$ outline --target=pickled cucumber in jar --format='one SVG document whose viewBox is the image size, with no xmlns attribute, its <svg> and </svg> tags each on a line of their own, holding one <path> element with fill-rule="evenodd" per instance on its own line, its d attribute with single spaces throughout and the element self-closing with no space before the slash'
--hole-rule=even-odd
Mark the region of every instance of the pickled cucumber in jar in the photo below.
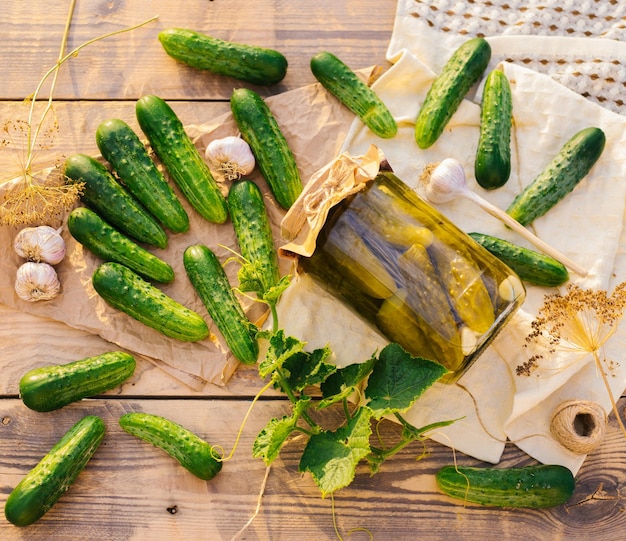
<svg viewBox="0 0 626 541">
<path fill-rule="evenodd" d="M 381 172 L 366 188 L 340 203 L 332 211 L 320 234 L 314 254 L 309 258 L 300 258 L 301 269 L 316 275 L 339 299 L 351 306 L 364 318 L 376 326 L 390 341 L 398 343 L 411 353 L 440 362 L 452 372 L 441 381 L 452 382 L 459 378 L 476 359 L 524 300 L 525 293 L 521 282 L 507 266 L 480 246 L 394 175 L 389 172 Z"/>
</svg>

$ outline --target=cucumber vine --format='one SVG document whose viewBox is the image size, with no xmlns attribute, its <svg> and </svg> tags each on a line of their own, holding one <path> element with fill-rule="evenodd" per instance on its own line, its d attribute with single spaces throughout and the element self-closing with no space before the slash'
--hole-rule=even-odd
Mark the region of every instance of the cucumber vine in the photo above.
<svg viewBox="0 0 626 541">
<path fill-rule="evenodd" d="M 239 272 L 240 288 L 247 291 L 253 290 L 269 307 L 272 315 L 272 327 L 258 332 L 258 339 L 267 341 L 267 352 L 257 365 L 260 378 L 268 381 L 259 394 L 272 387 L 283 392 L 291 402 L 291 412 L 279 418 L 272 418 L 254 440 L 252 453 L 254 458 L 261 458 L 268 467 L 278 457 L 283 446 L 295 435 L 308 438 L 299 462 L 299 471 L 310 474 L 324 497 L 351 484 L 355 477 L 357 465 L 362 461 L 366 462 L 372 474 L 377 473 L 383 463 L 412 442 L 422 440 L 428 431 L 452 424 L 453 420 L 442 421 L 419 428 L 412 426 L 402 416 L 428 388 L 449 371 L 437 362 L 409 354 L 399 344 L 390 343 L 365 361 L 341 368 L 332 363 L 332 352 L 329 346 L 307 351 L 305 342 L 284 332 L 278 321 L 276 305 L 282 293 L 290 283 L 290 277 L 286 276 L 266 291 L 255 289 L 262 282 L 255 279 L 255 262 L 244 262 Z M 379 439 L 379 445 L 371 445 L 374 424 L 389 416 L 395 417 L 402 427 L 400 441 L 388 447 Z M 315 413 L 336 404 L 341 405 L 345 417 L 339 427 L 327 428 L 314 419 Z"/>
</svg>

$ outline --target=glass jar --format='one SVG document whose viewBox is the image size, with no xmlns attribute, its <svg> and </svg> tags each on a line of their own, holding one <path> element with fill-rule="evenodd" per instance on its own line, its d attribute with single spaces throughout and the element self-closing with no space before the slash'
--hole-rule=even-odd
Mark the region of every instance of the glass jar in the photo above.
<svg viewBox="0 0 626 541">
<path fill-rule="evenodd" d="M 391 172 L 381 172 L 365 188 L 332 208 L 318 238 L 313 256 L 299 258 L 300 271 L 308 273 L 377 328 L 390 342 L 397 342 L 413 355 L 428 358 L 441 363 L 451 371 L 441 381 L 453 383 L 467 370 L 524 301 L 526 293 L 521 282 L 511 269 L 468 236 Z"/>
</svg>

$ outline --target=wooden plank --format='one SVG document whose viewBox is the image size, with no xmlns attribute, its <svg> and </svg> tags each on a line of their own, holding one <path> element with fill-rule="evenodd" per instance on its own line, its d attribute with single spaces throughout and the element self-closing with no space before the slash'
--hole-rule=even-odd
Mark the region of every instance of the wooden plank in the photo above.
<svg viewBox="0 0 626 541">
<path fill-rule="evenodd" d="M 1 400 L 0 451 L 0 507 L 11 489 L 76 420 L 87 414 L 102 415 L 107 427 L 106 439 L 75 484 L 42 520 L 22 531 L 0 520 L 0 538 L 9 541 L 21 539 L 54 541 L 152 539 L 231 539 L 253 514 L 265 473 L 264 463 L 251 457 L 252 440 L 270 418 L 288 413 L 285 401 L 257 402 L 235 454 L 213 481 L 206 482 L 196 479 L 163 452 L 126 434 L 116 422 L 125 412 L 144 411 L 169 417 L 230 452 L 249 401 L 227 400 L 89 400 L 52 413 L 40 414 L 29 411 L 16 400 Z M 433 477 L 439 467 L 453 462 L 453 450 L 430 441 L 412 444 L 383 465 L 380 472 L 371 478 L 365 466 L 359 467 L 353 484 L 335 494 L 334 504 L 338 526 L 345 539 L 353 528 L 367 528 L 375 539 L 486 539 L 526 540 L 531 539 L 621 539 L 626 523 L 623 501 L 626 478 L 626 457 L 623 452 L 623 438 L 612 418 L 605 442 L 591 455 L 579 473 L 576 492 L 567 505 L 548 510 L 492 509 L 452 500 L 438 493 Z M 322 499 L 310 476 L 297 473 L 303 441 L 289 443 L 271 469 L 258 516 L 242 539 L 279 540 L 336 538 L 333 527 L 331 498 Z M 501 466 L 520 466 L 533 461 L 511 445 L 506 449 Z M 382 437 L 390 444 L 397 438 L 398 426 L 386 421 L 380 427 Z M 333 408 L 318 415 L 320 423 L 338 423 L 338 410 Z M 477 461 L 458 455 L 458 463 L 476 465 Z M 369 539 L 363 532 L 353 538 Z"/>
<path fill-rule="evenodd" d="M 248 0 L 230 0 L 226 1 L 186 0 L 183 9 L 173 8 L 170 0 L 154 0 L 138 2 L 102 2 L 98 0 L 78 1 L 67 47 L 68 51 L 104 34 L 132 26 L 158 15 L 157 21 L 133 32 L 115 36 L 88 46 L 62 68 L 55 95 L 59 99 L 79 99 L 104 100 L 135 99 L 146 93 L 157 93 L 165 99 L 226 99 L 239 83 L 231 79 L 201 72 L 179 64 L 165 54 L 157 38 L 159 30 L 171 27 L 191 28 L 220 38 L 277 49 L 289 60 L 288 75 L 279 85 L 255 88 L 266 96 L 314 82 L 308 63 L 311 56 L 324 48 L 342 57 L 354 69 L 364 68 L 377 63 L 385 64 L 385 52 L 391 33 L 395 10 L 394 0 L 364 0 L 300 2 L 285 0 L 255 0 L 253 10 Z M 3 23 L 2 83 L 0 94 L 1 100 L 21 100 L 36 90 L 40 79 L 56 62 L 70 2 L 42 4 L 4 1 L 0 6 L 0 19 Z"/>
</svg>

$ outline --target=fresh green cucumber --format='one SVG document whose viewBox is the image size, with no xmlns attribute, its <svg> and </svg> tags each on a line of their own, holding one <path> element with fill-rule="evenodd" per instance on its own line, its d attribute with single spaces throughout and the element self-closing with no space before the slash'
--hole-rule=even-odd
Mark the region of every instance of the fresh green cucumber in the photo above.
<svg viewBox="0 0 626 541">
<path fill-rule="evenodd" d="M 246 263 L 250 264 L 255 271 L 255 283 L 257 284 L 253 290 L 262 298 L 267 291 L 278 283 L 280 279 L 280 275 L 277 251 L 274 243 L 272 231 L 261 191 L 257 185 L 251 180 L 241 180 L 231 186 L 228 196 L 228 202 L 231 219 L 236 235 L 241 254 Z"/>
<path fill-rule="evenodd" d="M 39 367 L 29 371 L 21 378 L 19 385 L 20 396 L 25 405 L 34 411 L 45 412 L 56 410 L 69 404 L 114 388 L 126 380 L 134 373 L 136 362 L 133 356 L 121 351 L 110 351 L 102 354 L 61 365 Z"/>
<path fill-rule="evenodd" d="M 104 121 L 97 127 L 96 138 L 97 145 L 102 155 L 110 164 L 123 184 L 164 227 L 176 233 L 186 232 L 189 228 L 189 218 L 181 203 L 163 175 L 150 157 L 146 148 L 137 135 L 128 124 L 119 119 L 112 118 Z"/>
<path fill-rule="evenodd" d="M 117 182 L 107 167 L 93 157 L 83 154 L 74 154 L 65 160 L 64 173 L 68 182 L 84 182 L 84 188 L 81 198 L 83 202 L 108 222 L 135 240 L 164 249 L 167 245 L 167 234 L 157 222 L 144 208 L 122 185 Z"/>
<path fill-rule="evenodd" d="M 99 266 L 93 274 L 92 281 L 95 290 L 110 306 L 123 312 L 144 324 L 160 332 L 166 336 L 180 340 L 192 342 L 201 340 L 209 336 L 209 329 L 202 316 L 179 303 L 123 265 L 115 262 L 105 262 Z"/>
<path fill-rule="evenodd" d="M 512 115 L 512 97 L 510 84 L 503 71 L 496 69 L 489 73 L 485 82 L 481 106 L 480 132 L 474 167 L 476 181 L 482 187 L 489 190 L 501 187 L 509 180 L 511 169 L 511 141 Z"/>
<path fill-rule="evenodd" d="M 192 432 L 177 423 L 160 416 L 146 413 L 128 413 L 121 416 L 118 423 L 128 433 L 159 448 L 175 459 L 185 468 L 200 479 L 210 480 L 218 474 L 222 467 L 222 462 L 218 453 L 211 445 Z"/>
<path fill-rule="evenodd" d="M 568 501 L 575 489 L 575 479 L 571 471 L 564 466 L 548 464 L 515 468 L 488 468 L 455 466 L 451 465 L 442 467 L 436 475 L 436 481 L 439 488 L 444 494 L 466 501 L 488 506 L 520 508 L 545 508 L 558 506 Z"/>
<path fill-rule="evenodd" d="M 255 157 L 260 170 L 279 205 L 285 209 L 289 209 L 302 191 L 302 183 L 294 156 L 275 118 L 264 100 L 255 91 L 245 88 L 241 88 L 234 91 L 231 96 L 230 103 L 234 119 L 243 138 L 249 145 Z"/>
<path fill-rule="evenodd" d="M 318 82 L 361 119 L 366 126 L 375 134 L 382 138 L 393 138 L 397 132 L 397 123 L 387 107 L 374 91 L 363 81 L 341 60 L 330 52 L 322 51 L 312 57 L 310 61 L 310 68 Z"/>
<path fill-rule="evenodd" d="M 153 95 L 145 95 L 136 102 L 136 114 L 140 127 L 147 137 L 152 148 L 162 162 L 172 178 L 193 208 L 208 221 L 219 224 L 226 221 L 228 214 L 225 198 L 206 163 L 184 128 L 183 124 L 171 107 L 160 97 Z"/>
<path fill-rule="evenodd" d="M 471 87 L 480 78 L 487 66 L 491 57 L 491 48 L 489 44 L 484 38 L 477 37 L 468 40 L 457 48 L 431 86 L 419 111 L 415 125 L 415 138 L 419 148 L 426 149 L 433 145 L 439 137 Z"/>
<path fill-rule="evenodd" d="M 197 69 L 207 70 L 213 73 L 227 76 L 258 85 L 270 85 L 278 83 L 285 77 L 288 65 L 287 60 L 283 54 L 275 50 L 246 44 L 223 40 L 187 29 L 179 28 L 170 28 L 160 32 L 158 38 L 167 54 L 173 58 Z"/>
<path fill-rule="evenodd" d="M 68 229 L 72 236 L 76 240 L 98 257 L 106 261 L 113 261 L 123 264 L 143 277 L 148 280 L 164 283 L 172 282 L 175 277 L 173 268 L 166 262 L 142 247 L 107 223 L 97 213 L 85 207 L 77 207 L 70 212 L 67 221 Z"/>
<path fill-rule="evenodd" d="M 104 436 L 105 425 L 102 419 L 96 416 L 86 416 L 79 421 L 59 440 L 41 460 L 20 482 L 8 496 L 4 510 L 7 520 L 17 526 L 23 527 L 33 524 L 45 515 L 74 482 L 98 448 Z"/>
<path fill-rule="evenodd" d="M 482 246 L 507 265 L 524 281 L 540 286 L 551 287 L 561 285 L 569 280 L 569 274 L 567 269 L 562 263 L 547 255 L 515 244 L 506 240 L 484 234 L 472 232 L 468 234 Z"/>
<path fill-rule="evenodd" d="M 506 211 L 510 216 L 523 225 L 528 225 L 551 209 L 578 185 L 581 180 L 588 174 L 601 155 L 605 147 L 606 137 L 603 131 L 596 127 L 589 127 L 579 131 L 567 141 L 561 149 L 542 172 L 519 194 L 513 200 Z"/>
<path fill-rule="evenodd" d="M 220 262 L 214 252 L 204 245 L 197 244 L 188 247 L 185 251 L 183 257 L 184 265 L 191 283 L 206 307 L 209 314 L 214 321 L 236 359 L 245 364 L 253 364 L 258 360 L 259 348 L 256 336 L 256 330 L 248 319 L 238 299 Z"/>
</svg>

